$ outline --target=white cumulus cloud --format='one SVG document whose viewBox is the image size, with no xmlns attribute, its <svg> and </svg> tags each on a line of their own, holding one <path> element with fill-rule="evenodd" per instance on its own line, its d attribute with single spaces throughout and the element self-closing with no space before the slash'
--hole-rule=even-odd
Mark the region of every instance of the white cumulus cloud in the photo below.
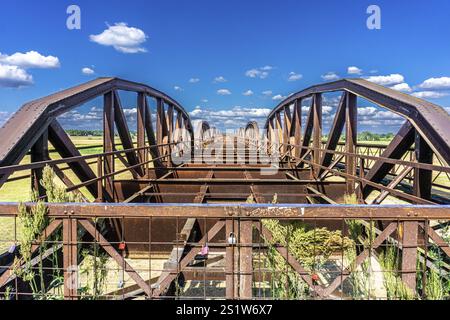
<svg viewBox="0 0 450 320">
<path fill-rule="evenodd" d="M 217 94 L 220 95 L 224 96 L 227 95 L 231 95 L 231 91 L 227 89 L 219 89 L 218 91 L 217 89 Z"/>
<path fill-rule="evenodd" d="M 269 75 L 269 71 L 273 70 L 273 67 L 268 65 L 266 65 L 266 66 L 258 68 L 254 68 L 247 71 L 246 72 L 245 74 L 247 77 L 254 78 L 266 79 Z"/>
<path fill-rule="evenodd" d="M 127 23 L 121 23 L 117 23 L 112 26 L 108 25 L 108 29 L 97 35 L 90 35 L 90 40 L 101 45 L 106 46 L 111 46 L 118 51 L 124 53 L 133 53 L 148 52 L 141 44 L 145 43 L 148 37 L 145 32 L 138 28 L 134 27 L 129 27 Z"/>
<path fill-rule="evenodd" d="M 197 83 L 201 80 L 198 78 L 191 78 L 190 80 L 189 78 L 189 83 Z"/>
<path fill-rule="evenodd" d="M 20 68 L 26 69 L 37 68 L 44 69 L 57 68 L 60 66 L 60 62 L 58 58 L 50 55 L 49 56 L 45 56 L 36 51 L 30 51 L 23 53 L 17 52 L 11 55 L 1 54 L 0 52 L 0 63 L 5 65 L 16 66 Z"/>
<path fill-rule="evenodd" d="M 361 75 L 362 73 L 362 69 L 359 68 L 355 66 L 350 66 L 349 68 L 348 66 L 347 72 L 348 74 L 355 75 Z"/>
<path fill-rule="evenodd" d="M 328 72 L 327 74 L 321 76 L 324 81 L 331 81 L 339 79 L 339 77 L 336 73 L 332 72 Z"/>
<path fill-rule="evenodd" d="M 95 73 L 94 70 L 88 67 L 84 67 L 86 68 L 82 68 L 82 73 L 85 75 L 93 75 Z"/>
<path fill-rule="evenodd" d="M 416 92 L 412 94 L 414 96 L 423 99 L 436 99 L 444 97 L 449 96 L 450 94 L 445 92 L 427 91 L 419 91 L 421 92 Z"/>
<path fill-rule="evenodd" d="M 371 76 L 365 79 L 376 84 L 386 86 L 391 86 L 405 82 L 404 81 L 404 76 L 400 74 L 390 74 L 392 75 L 382 76 Z"/>
<path fill-rule="evenodd" d="M 21 87 L 28 86 L 33 84 L 33 79 L 32 75 L 28 74 L 27 71 L 17 66 L 7 65 L 0 64 L 0 87 L 4 87 L 15 88 Z"/>
<path fill-rule="evenodd" d="M 439 78 L 431 78 L 426 80 L 421 84 L 419 86 L 420 88 L 425 89 L 450 89 L 450 77 L 441 77 Z"/>
<path fill-rule="evenodd" d="M 293 81 L 297 81 L 301 79 L 302 79 L 303 75 L 295 73 L 296 72 L 290 72 L 289 74 L 288 81 L 293 82 Z"/>
<path fill-rule="evenodd" d="M 281 100 L 285 100 L 283 99 L 287 98 L 279 94 L 274 96 L 273 95 L 272 100 L 278 101 Z"/>
<path fill-rule="evenodd" d="M 255 93 L 251 90 L 248 90 L 244 92 L 243 95 L 246 96 L 251 96 Z"/>
<path fill-rule="evenodd" d="M 408 83 L 406 83 L 402 82 L 404 83 L 400 83 L 393 86 L 390 88 L 392 89 L 403 92 L 412 92 L 412 88 L 410 87 Z"/>
<path fill-rule="evenodd" d="M 222 83 L 227 82 L 227 78 L 226 80 L 223 76 L 217 76 L 219 77 L 215 77 L 214 82 L 215 83 Z"/>
</svg>

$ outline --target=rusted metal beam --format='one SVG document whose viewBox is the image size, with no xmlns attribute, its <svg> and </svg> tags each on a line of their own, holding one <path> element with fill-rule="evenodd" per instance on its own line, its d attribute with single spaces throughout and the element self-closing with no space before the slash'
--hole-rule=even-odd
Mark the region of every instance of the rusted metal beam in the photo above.
<svg viewBox="0 0 450 320">
<path fill-rule="evenodd" d="M 329 135 L 327 143 L 325 147 L 326 150 L 335 150 L 341 136 L 344 127 L 345 121 L 346 109 L 346 94 L 343 94 L 339 103 Z M 333 158 L 333 154 L 326 152 L 328 151 L 323 151 L 323 155 L 321 161 L 321 165 L 327 167 L 332 163 Z M 320 176 L 324 173 L 324 169 L 319 169 L 319 173 L 318 176 Z"/>
<path fill-rule="evenodd" d="M 58 152 L 62 158 L 81 157 L 75 162 L 68 162 L 69 166 L 82 183 L 83 182 L 96 178 L 96 176 L 84 158 L 82 158 L 80 153 L 67 134 L 57 121 L 55 119 L 48 128 L 49 140 Z M 95 185 L 88 185 L 87 188 L 94 198 L 98 197 L 98 191 Z M 63 163 L 64 159 L 58 162 Z M 51 163 L 57 164 L 56 161 Z"/>
<path fill-rule="evenodd" d="M 114 151 L 115 147 L 114 140 L 115 136 L 114 121 L 114 92 L 112 91 L 104 95 L 103 125 L 103 152 L 110 152 Z M 104 174 L 107 175 L 115 171 L 115 164 L 113 155 L 109 155 L 104 157 L 103 164 L 104 164 L 103 171 Z M 112 176 L 105 179 L 105 191 L 113 201 L 115 199 L 114 180 Z"/>
<path fill-rule="evenodd" d="M 145 135 L 145 130 L 146 106 L 146 97 L 144 93 L 138 93 L 137 102 L 137 148 L 141 148 L 145 147 L 146 136 Z M 139 153 L 139 159 L 142 164 L 146 159 L 146 150 L 142 149 Z M 140 169 L 143 173 L 145 170 L 145 168 Z"/>
<path fill-rule="evenodd" d="M 299 159 L 304 159 L 304 157 L 310 144 L 313 131 L 314 123 L 314 99 L 311 99 L 311 104 L 306 121 L 305 128 L 305 132 L 304 132 Z M 300 162 L 298 166 L 303 169 L 304 163 Z"/>
<path fill-rule="evenodd" d="M 327 287 L 323 290 L 322 295 L 326 297 L 333 293 L 341 284 L 346 279 L 351 275 L 352 271 L 359 267 L 369 256 L 372 250 L 376 249 L 397 229 L 398 225 L 396 222 L 391 222 L 383 231 L 373 242 L 370 248 L 365 250 L 360 254 L 356 258 L 350 265 L 352 266 L 341 271 L 341 276 L 336 277 L 334 281 Z"/>
<path fill-rule="evenodd" d="M 157 106 L 156 121 L 157 137 L 156 137 L 158 146 L 159 145 L 165 143 L 164 140 L 166 136 L 167 138 L 167 130 L 168 132 L 165 112 L 164 101 L 161 99 L 157 99 Z M 159 147 L 159 154 L 164 156 L 165 152 L 165 151 L 163 147 Z M 167 140 L 166 143 L 168 142 Z"/>
<path fill-rule="evenodd" d="M 394 138 L 383 153 L 382 158 L 401 159 L 414 142 L 415 135 L 415 131 L 412 125 L 407 121 L 402 127 Z M 394 165 L 390 163 L 387 163 L 382 160 L 378 160 L 372 167 L 369 171 L 364 178 L 372 182 L 377 183 L 381 182 L 386 176 L 390 172 Z M 366 185 L 362 190 L 363 199 L 367 197 L 374 188 L 370 185 Z"/>
<path fill-rule="evenodd" d="M 287 104 L 284 109 L 284 114 L 283 135 L 283 140 L 285 144 L 284 146 L 283 153 L 287 153 L 291 151 L 290 142 L 291 133 L 292 121 L 292 117 L 289 104 L 288 106 Z"/>
<path fill-rule="evenodd" d="M 432 180 L 433 172 L 429 170 L 424 170 L 415 168 L 414 172 L 413 189 L 416 196 L 424 199 L 431 200 L 431 190 L 433 185 Z M 416 132 L 415 139 L 415 155 L 416 161 L 420 163 L 433 164 L 433 154 L 432 150 L 424 138 L 420 134 L 419 132 Z"/>
<path fill-rule="evenodd" d="M 448 124 L 450 117 L 444 109 L 427 101 L 422 100 L 376 84 L 363 79 L 343 79 L 338 81 L 313 86 L 295 94 L 283 101 L 269 114 L 268 119 L 271 119 L 275 113 L 282 109 L 285 105 L 291 103 L 297 99 L 309 97 L 318 92 L 322 93 L 340 91 L 344 90 L 355 94 L 375 103 L 384 108 L 401 115 L 413 122 L 414 126 L 427 141 L 435 153 L 439 155 L 447 164 L 450 164 L 450 132 L 448 129 Z M 268 121 L 264 127 L 268 128 Z"/>
<path fill-rule="evenodd" d="M 320 164 L 321 154 L 322 154 L 320 150 L 321 146 L 322 136 L 322 94 L 314 94 L 313 101 L 313 149 L 314 147 L 313 154 L 313 162 L 316 164 Z M 320 168 L 314 167 L 312 171 L 317 178 L 320 174 Z"/>
<path fill-rule="evenodd" d="M 78 264 L 77 257 L 78 259 L 77 240 L 78 233 L 77 230 L 77 219 L 66 218 L 62 220 L 63 228 L 63 259 L 64 281 L 64 299 L 69 300 L 76 300 L 78 295 Z"/>
<path fill-rule="evenodd" d="M 118 92 L 114 91 L 113 93 L 114 103 L 114 121 L 124 150 L 133 149 L 134 147 L 128 124 L 124 113 L 121 102 Z M 129 164 L 134 165 L 138 164 L 139 161 L 135 152 L 129 152 L 125 154 L 125 155 Z M 143 175 L 142 169 L 138 167 L 134 170 L 141 176 Z M 140 146 L 138 140 L 138 147 L 145 147 L 142 145 Z M 138 151 L 143 153 L 143 148 Z M 139 118 L 139 111 L 138 113 L 138 120 Z"/>
<path fill-rule="evenodd" d="M 52 235 L 60 226 L 62 222 L 61 220 L 53 220 L 43 231 L 39 236 L 36 242 L 33 243 L 31 247 L 31 255 L 33 255 L 42 243 L 46 241 L 48 237 Z M 13 268 L 8 268 L 4 273 L 0 275 L 0 288 L 3 287 L 11 281 L 13 280 L 14 276 L 14 272 Z M 19 258 L 17 262 L 21 266 L 24 262 L 22 258 Z M 17 212 L 17 206 L 16 209 Z"/>
<path fill-rule="evenodd" d="M 110 243 L 103 236 L 95 227 L 91 222 L 87 220 L 81 219 L 79 223 L 100 245 L 118 264 L 136 283 L 144 291 L 147 296 L 152 296 L 152 291 L 148 283 L 143 280 L 142 278 L 135 270 Z"/>
<path fill-rule="evenodd" d="M 48 147 L 48 130 L 45 130 L 43 134 L 39 138 L 31 148 L 31 162 L 38 162 L 42 161 L 49 160 Z M 31 183 L 32 189 L 39 196 L 37 197 L 42 197 L 46 195 L 46 191 L 41 182 L 43 175 L 43 168 L 32 169 L 31 175 L 32 179 Z"/>
<path fill-rule="evenodd" d="M 215 205 L 211 204 L 207 206 L 195 204 L 168 205 L 160 204 L 106 204 L 94 203 L 62 204 L 50 203 L 46 204 L 49 218 L 63 218 L 71 211 L 76 218 L 89 217 L 93 218 L 98 217 L 102 218 L 107 217 L 123 217 L 123 212 L 127 212 L 127 217 L 133 218 L 154 217 L 177 217 L 216 218 L 239 217 L 270 218 L 292 218 L 313 219 L 357 219 L 394 220 L 398 219 L 407 220 L 427 219 L 434 220 L 446 220 L 450 215 L 450 206 L 406 205 L 373 206 L 369 205 L 363 206 L 342 205 L 338 206 L 328 205 L 284 204 L 286 205 L 268 204 L 248 205 L 244 204 L 238 205 Z M 0 203 L 0 216 L 16 216 L 18 203 Z M 29 207 L 35 205 L 31 203 L 24 203 Z"/>
<path fill-rule="evenodd" d="M 56 176 L 69 188 L 74 186 L 74 184 L 66 174 L 65 176 L 65 173 L 55 165 L 51 167 L 52 168 Z M 77 189 L 73 191 L 73 193 L 79 196 L 84 202 L 88 202 L 88 201 L 80 190 Z"/>
<path fill-rule="evenodd" d="M 155 159 L 161 158 L 160 149 L 157 145 L 155 134 L 153 126 L 152 116 L 151 109 L 148 103 L 148 99 L 145 99 L 145 127 L 147 135 L 148 142 L 150 146 L 149 150 L 152 158 Z M 163 165 L 161 160 L 157 160 L 153 163 L 156 170 L 155 172 L 157 177 L 162 176 L 166 171 L 162 169 Z"/>
<path fill-rule="evenodd" d="M 174 269 L 170 270 L 166 270 L 170 273 L 159 283 L 153 293 L 153 297 L 159 297 L 178 275 L 178 273 L 183 271 L 196 255 L 198 252 L 194 247 L 191 251 L 184 256 Z M 212 239 L 224 228 L 225 222 L 223 221 L 218 221 L 199 242 L 199 245 L 205 245 L 208 241 Z"/>
<path fill-rule="evenodd" d="M 357 96 L 352 93 L 345 93 L 346 112 L 345 117 L 346 129 L 346 133 L 345 150 L 348 154 L 345 159 L 346 165 L 346 172 L 349 176 L 346 180 L 347 184 L 346 189 L 348 195 L 354 194 L 356 190 L 355 180 L 350 177 L 352 176 L 356 176 L 357 157 L 352 154 L 356 154 L 357 140 Z"/>
<path fill-rule="evenodd" d="M 412 170 L 412 168 L 406 167 L 391 181 L 387 187 L 391 189 L 393 189 L 397 187 L 401 182 Z M 383 202 L 389 195 L 390 194 L 388 190 L 383 190 L 378 197 L 375 198 L 372 202 L 372 204 L 379 204 Z"/>
<path fill-rule="evenodd" d="M 302 100 L 300 99 L 296 99 L 294 105 L 293 125 L 292 129 L 294 132 L 293 134 L 295 138 L 295 142 L 296 146 L 301 144 L 302 132 Z M 298 147 L 294 147 L 295 153 L 294 151 L 294 156 L 296 157 L 300 157 L 300 155 L 301 149 Z"/>
<path fill-rule="evenodd" d="M 415 294 L 416 290 L 417 259 L 418 237 L 418 221 L 408 221 L 403 223 L 403 239 L 402 243 L 403 247 L 402 253 L 401 274 L 402 281 L 406 284 L 413 294 Z"/>
</svg>

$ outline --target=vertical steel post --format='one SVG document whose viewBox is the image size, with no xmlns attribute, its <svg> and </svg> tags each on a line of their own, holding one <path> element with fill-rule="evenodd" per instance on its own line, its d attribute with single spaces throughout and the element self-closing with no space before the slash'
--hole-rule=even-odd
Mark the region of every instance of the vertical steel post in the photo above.
<svg viewBox="0 0 450 320">
<path fill-rule="evenodd" d="M 414 195 L 427 200 L 431 200 L 432 178 L 432 171 L 416 168 L 414 170 L 414 176 L 413 185 Z M 432 150 L 429 145 L 421 135 L 416 131 L 415 140 L 415 150 L 416 160 L 418 163 L 431 164 L 433 163 L 433 154 Z"/>
<path fill-rule="evenodd" d="M 252 238 L 253 222 L 250 220 L 241 220 L 239 225 L 240 227 L 240 240 L 239 245 L 240 249 L 239 260 L 240 269 L 239 296 L 242 299 L 252 299 L 253 268 L 252 249 L 253 243 Z"/>
<path fill-rule="evenodd" d="M 226 230 L 225 235 L 227 244 L 226 251 L 226 266 L 225 264 L 226 272 L 226 299 L 230 300 L 235 298 L 234 291 L 235 293 L 234 286 L 234 254 L 235 244 L 233 243 L 236 238 L 234 231 L 234 223 L 233 219 L 226 219 Z"/>
<path fill-rule="evenodd" d="M 145 103 L 146 97 L 145 93 L 138 93 L 137 110 L 137 148 L 139 149 L 138 153 L 139 157 L 139 162 L 141 163 L 145 162 L 147 150 L 145 150 L 145 142 L 146 140 L 145 133 L 146 101 Z M 142 171 L 145 176 L 145 165 L 142 166 Z"/>
<path fill-rule="evenodd" d="M 114 151 L 114 140 L 115 136 L 114 125 L 114 93 L 111 91 L 104 95 L 104 110 L 103 114 L 104 122 L 103 145 L 103 150 L 105 153 Z M 115 172 L 114 155 L 106 155 L 104 158 L 104 171 L 103 169 L 105 175 Z M 105 183 L 105 187 L 106 191 L 109 195 L 113 202 L 115 198 L 114 185 L 114 180 L 113 176 L 106 178 Z"/>
<path fill-rule="evenodd" d="M 402 265 L 401 276 L 402 280 L 415 295 L 416 289 L 417 258 L 418 236 L 418 221 L 405 221 L 403 224 L 403 236 Z"/>
<path fill-rule="evenodd" d="M 322 95 L 319 93 L 314 94 L 313 101 L 313 150 L 314 148 L 313 155 L 313 163 L 320 166 L 321 155 L 321 151 L 320 151 L 322 143 L 321 144 L 322 138 Z M 320 169 L 317 165 L 313 169 L 315 176 L 318 177 Z"/>
<path fill-rule="evenodd" d="M 357 136 L 357 96 L 352 93 L 346 92 L 346 134 L 346 138 L 345 149 L 346 153 L 351 154 L 356 154 Z M 353 176 L 356 176 L 356 170 L 357 160 L 356 156 L 351 155 L 347 155 L 345 160 L 346 164 L 346 174 Z M 355 179 L 346 177 L 346 190 L 347 194 L 354 194 L 356 189 Z"/>
<path fill-rule="evenodd" d="M 292 118 L 289 105 L 284 106 L 284 116 L 283 137 L 283 143 L 284 141 L 283 154 L 285 154 L 291 150 L 290 143 L 290 135 L 292 120 Z M 291 152 L 288 153 L 291 155 Z"/>
<path fill-rule="evenodd" d="M 294 133 L 295 139 L 295 143 L 296 147 L 295 148 L 295 152 L 294 156 L 299 159 L 301 151 L 300 145 L 301 147 L 302 126 L 302 111 L 301 107 L 302 101 L 301 99 L 297 99 L 295 102 L 294 109 L 294 114 L 295 120 L 293 124 L 294 125 L 295 135 Z"/>
<path fill-rule="evenodd" d="M 66 216 L 63 220 L 63 260 L 64 282 L 64 298 L 67 300 L 77 300 L 78 291 L 78 263 L 77 259 L 78 255 L 77 244 L 77 220 Z"/>
<path fill-rule="evenodd" d="M 40 136 L 31 149 L 31 163 L 45 161 L 49 159 L 48 152 L 48 130 L 45 130 L 43 134 Z M 37 192 L 39 197 L 45 196 L 46 192 L 45 188 L 40 183 L 42 179 L 43 171 L 43 167 L 31 170 L 31 179 L 32 189 Z"/>
</svg>

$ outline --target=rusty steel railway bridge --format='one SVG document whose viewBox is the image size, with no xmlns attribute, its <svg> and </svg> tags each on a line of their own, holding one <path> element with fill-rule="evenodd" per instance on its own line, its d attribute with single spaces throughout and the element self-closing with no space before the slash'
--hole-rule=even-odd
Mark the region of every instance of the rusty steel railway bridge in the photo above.
<svg viewBox="0 0 450 320">
<path fill-rule="evenodd" d="M 79 299 L 77 266 L 83 261 L 78 248 L 95 244 L 110 256 L 128 279 L 119 289 L 104 294 L 106 298 L 125 299 L 139 298 L 158 299 L 175 297 L 194 298 L 180 293 L 186 283 L 214 284 L 224 290 L 215 296 L 205 289 L 196 297 L 238 299 L 264 298 L 265 283 L 273 274 L 261 267 L 261 258 L 271 247 L 282 257 L 288 274 L 293 273 L 304 283 L 312 298 L 325 299 L 348 298 L 344 289 L 346 280 L 361 266 L 382 251 L 385 246 L 394 245 L 400 257 L 396 272 L 404 285 L 417 297 L 426 297 L 426 290 L 418 290 L 418 283 L 427 284 L 426 270 L 434 268 L 435 257 L 427 253 L 432 245 L 443 255 L 438 272 L 448 277 L 450 248 L 442 232 L 450 219 L 450 116 L 441 107 L 411 96 L 359 79 L 347 79 L 313 86 L 297 93 L 280 103 L 269 115 L 263 129 L 254 121 L 228 136 L 206 122 L 194 123 L 179 103 L 163 93 L 145 85 L 114 78 L 100 78 L 28 103 L 21 107 L 0 130 L 0 192 L 9 184 L 28 178 L 41 200 L 46 202 L 47 192 L 40 182 L 45 167 L 49 165 L 68 191 L 78 194 L 82 203 L 46 203 L 49 223 L 32 245 L 32 267 L 45 266 L 50 271 L 49 254 L 60 256 L 59 268 L 63 276 L 63 298 Z M 354 260 L 337 268 L 332 276 L 323 271 L 308 267 L 291 252 L 292 248 L 275 237 L 264 222 L 267 218 L 286 222 L 300 221 L 306 225 L 349 233 L 346 220 L 360 221 L 372 234 L 371 241 L 358 249 Z M 57 118 L 98 97 L 103 99 L 103 140 L 101 153 L 82 155 L 83 147 L 77 147 Z M 358 143 L 358 98 L 365 99 L 403 118 L 404 124 L 388 145 Z M 0 255 L 0 292 L 16 299 L 35 298 L 28 283 L 16 275 L 13 265 L 25 268 L 17 246 L 19 242 L 16 229 L 12 249 Z M 137 109 L 136 140 L 132 136 L 118 91 L 127 91 L 135 95 Z M 323 98 L 328 93 L 338 94 L 340 98 L 328 136 L 323 135 Z M 18 219 L 18 203 L 0 203 L 0 218 Z M 158 255 L 166 259 L 154 277 L 156 267 L 151 262 Z M 132 260 L 137 257 L 149 261 L 148 268 L 134 266 Z M 47 242 L 46 251 L 38 253 L 40 245 Z M 345 202 L 351 194 L 357 203 Z M 30 202 L 25 204 L 30 210 L 36 205 Z M 417 260 L 423 262 L 423 270 L 418 267 Z"/>
</svg>

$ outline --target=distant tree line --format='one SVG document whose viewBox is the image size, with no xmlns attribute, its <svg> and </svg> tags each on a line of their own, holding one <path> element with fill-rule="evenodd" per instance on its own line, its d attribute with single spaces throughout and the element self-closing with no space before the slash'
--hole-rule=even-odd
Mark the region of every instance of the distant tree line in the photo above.
<svg viewBox="0 0 450 320">
<path fill-rule="evenodd" d="M 360 141 L 375 141 L 373 142 L 380 141 L 390 141 L 394 138 L 394 134 L 392 133 L 385 133 L 381 134 L 377 133 L 373 133 L 368 131 L 363 131 L 357 135 L 357 140 Z M 344 142 L 345 140 L 345 136 L 341 134 L 340 138 L 340 142 Z M 325 135 L 323 138 L 324 141 L 327 141 L 329 135 Z"/>
<path fill-rule="evenodd" d="M 102 137 L 103 135 L 103 130 L 91 130 L 73 129 L 69 129 L 65 131 L 71 136 L 90 137 Z M 137 134 L 134 132 L 130 132 L 131 136 L 133 137 Z M 114 135 L 117 136 L 117 133 Z"/>
<path fill-rule="evenodd" d="M 359 132 L 357 139 L 360 141 L 390 141 L 394 138 L 394 134 L 392 133 L 385 133 L 381 134 L 373 133 L 368 131 L 364 131 L 360 133 Z"/>
<path fill-rule="evenodd" d="M 71 136 L 84 136 L 82 137 L 91 136 L 103 136 L 103 131 L 101 130 L 86 130 L 74 129 L 70 129 L 65 131 Z"/>
</svg>

